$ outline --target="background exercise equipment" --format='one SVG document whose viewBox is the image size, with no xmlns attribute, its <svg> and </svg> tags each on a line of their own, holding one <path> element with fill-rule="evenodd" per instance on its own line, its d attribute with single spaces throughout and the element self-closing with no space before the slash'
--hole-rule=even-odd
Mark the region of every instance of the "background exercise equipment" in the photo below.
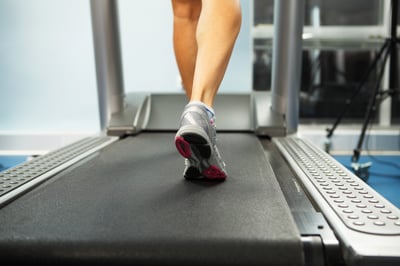
<svg viewBox="0 0 400 266">
<path fill-rule="evenodd" d="M 397 34 L 398 0 L 391 0 L 391 16 L 390 37 L 386 39 L 384 43 L 368 68 L 367 71 L 351 97 L 346 102 L 346 108 L 344 108 L 337 118 L 332 127 L 327 129 L 326 144 L 326 151 L 329 152 L 331 142 L 330 138 L 331 138 L 335 130 L 347 112 L 352 103 L 364 86 L 371 74 L 373 70 L 378 70 L 378 76 L 372 96 L 367 107 L 361 131 L 357 145 L 353 151 L 352 162 L 353 169 L 358 176 L 364 180 L 368 180 L 369 170 L 371 163 L 366 163 L 360 164 L 359 161 L 366 132 L 371 119 L 380 103 L 387 97 L 393 97 L 394 95 L 399 93 L 398 78 L 398 45 L 399 41 Z M 386 90 L 380 89 L 383 75 L 388 58 L 390 58 L 389 71 L 389 89 Z M 379 62 L 381 66 L 379 70 L 378 66 Z"/>
</svg>

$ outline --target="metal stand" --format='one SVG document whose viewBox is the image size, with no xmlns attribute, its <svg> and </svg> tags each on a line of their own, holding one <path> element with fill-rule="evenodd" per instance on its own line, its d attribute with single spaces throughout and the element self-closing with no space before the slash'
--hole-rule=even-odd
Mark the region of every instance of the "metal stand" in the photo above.
<svg viewBox="0 0 400 266">
<path fill-rule="evenodd" d="M 362 79 L 353 95 L 346 101 L 346 108 L 344 108 L 331 128 L 326 130 L 328 131 L 325 147 L 326 151 L 329 152 L 331 144 L 330 138 L 344 116 L 347 112 L 353 101 L 359 93 L 365 84 L 373 70 L 377 68 L 378 62 L 381 62 L 381 69 L 378 70 L 378 76 L 372 97 L 368 105 L 357 146 L 353 151 L 352 164 L 353 169 L 358 176 L 364 180 L 367 180 L 369 176 L 368 170 L 371 165 L 370 163 L 362 164 L 358 163 L 366 132 L 372 116 L 381 102 L 388 96 L 393 96 L 398 88 L 398 82 L 397 75 L 398 71 L 397 58 L 397 45 L 400 41 L 397 37 L 397 14 L 398 0 L 391 0 L 391 33 L 389 38 L 387 38 Z M 380 88 L 385 66 L 390 55 L 389 76 L 389 90 L 383 90 Z"/>
<path fill-rule="evenodd" d="M 96 69 L 100 118 L 100 126 L 102 131 L 106 129 L 107 125 L 112 114 L 121 112 L 124 108 L 124 90 L 122 64 L 122 60 L 120 44 L 118 18 L 118 8 L 116 0 L 90 0 L 91 13 Z"/>
<path fill-rule="evenodd" d="M 299 116 L 299 95 L 301 80 L 302 41 L 303 23 L 304 18 L 305 0 L 281 0 L 275 1 L 274 12 L 274 35 L 273 46 L 272 69 L 271 92 L 271 110 L 277 114 L 284 115 L 286 120 L 286 128 L 287 134 L 292 134 L 297 132 Z"/>
</svg>

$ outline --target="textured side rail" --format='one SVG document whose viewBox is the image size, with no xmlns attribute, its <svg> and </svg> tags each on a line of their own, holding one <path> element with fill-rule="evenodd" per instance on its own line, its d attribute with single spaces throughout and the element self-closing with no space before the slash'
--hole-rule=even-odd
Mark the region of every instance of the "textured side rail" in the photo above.
<svg viewBox="0 0 400 266">
<path fill-rule="evenodd" d="M 345 225 L 349 228 L 356 231 L 370 234 L 381 235 L 400 235 L 400 211 L 388 201 L 356 176 L 326 153 L 310 144 L 305 140 L 298 138 L 282 138 L 275 141 L 293 169 L 301 172 L 300 178 L 305 178 L 309 180 L 320 194 L 319 198 L 325 200 Z"/>
<path fill-rule="evenodd" d="M 57 150 L 48 153 L 16 166 L 0 173 L 0 207 L 29 189 L 47 179 L 56 173 L 68 167 L 104 147 L 117 140 L 117 138 L 109 137 L 88 137 Z"/>
</svg>

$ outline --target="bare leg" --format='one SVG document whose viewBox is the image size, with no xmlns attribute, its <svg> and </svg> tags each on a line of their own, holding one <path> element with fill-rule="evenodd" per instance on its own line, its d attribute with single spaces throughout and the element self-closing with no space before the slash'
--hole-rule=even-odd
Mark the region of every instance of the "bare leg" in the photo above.
<svg viewBox="0 0 400 266">
<path fill-rule="evenodd" d="M 197 54 L 197 50 L 196 31 L 202 5 L 201 0 L 172 0 L 172 3 L 174 15 L 173 36 L 174 51 L 178 67 L 188 99 L 191 97 L 194 74 Z"/>
<path fill-rule="evenodd" d="M 241 24 L 241 14 L 239 0 L 172 0 L 174 15 L 174 45 L 175 55 L 186 93 L 190 103 L 186 105 L 181 117 L 179 129 L 175 137 L 175 144 L 178 151 L 185 159 L 184 177 L 190 179 L 197 179 L 202 178 L 224 180 L 227 176 L 225 165 L 217 147 L 215 117 L 212 107 L 214 99 L 224 76 Z"/>
<path fill-rule="evenodd" d="M 240 3 L 239 0 L 172 0 L 174 13 L 174 46 L 178 67 L 182 77 L 185 90 L 190 101 L 200 101 L 211 107 L 212 107 L 214 99 L 224 76 L 236 39 L 240 29 L 241 19 Z"/>
</svg>

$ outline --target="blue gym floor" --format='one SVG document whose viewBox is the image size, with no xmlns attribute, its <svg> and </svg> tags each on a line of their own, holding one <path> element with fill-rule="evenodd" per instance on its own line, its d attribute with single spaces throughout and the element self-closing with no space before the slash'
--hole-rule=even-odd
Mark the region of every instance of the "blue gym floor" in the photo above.
<svg viewBox="0 0 400 266">
<path fill-rule="evenodd" d="M 372 164 L 369 170 L 369 177 L 366 182 L 379 193 L 400 209 L 400 155 L 396 156 L 378 155 L 380 156 L 370 156 L 366 155 L 360 157 L 359 163 L 371 162 Z M 0 172 L 26 161 L 28 157 L 26 156 L 0 156 Z M 352 171 L 351 164 L 351 155 L 334 155 L 333 157 L 347 168 Z"/>
<path fill-rule="evenodd" d="M 1 155 L 0 158 L 0 172 L 17 165 L 26 161 L 28 157 L 26 156 L 13 156 Z"/>
</svg>

